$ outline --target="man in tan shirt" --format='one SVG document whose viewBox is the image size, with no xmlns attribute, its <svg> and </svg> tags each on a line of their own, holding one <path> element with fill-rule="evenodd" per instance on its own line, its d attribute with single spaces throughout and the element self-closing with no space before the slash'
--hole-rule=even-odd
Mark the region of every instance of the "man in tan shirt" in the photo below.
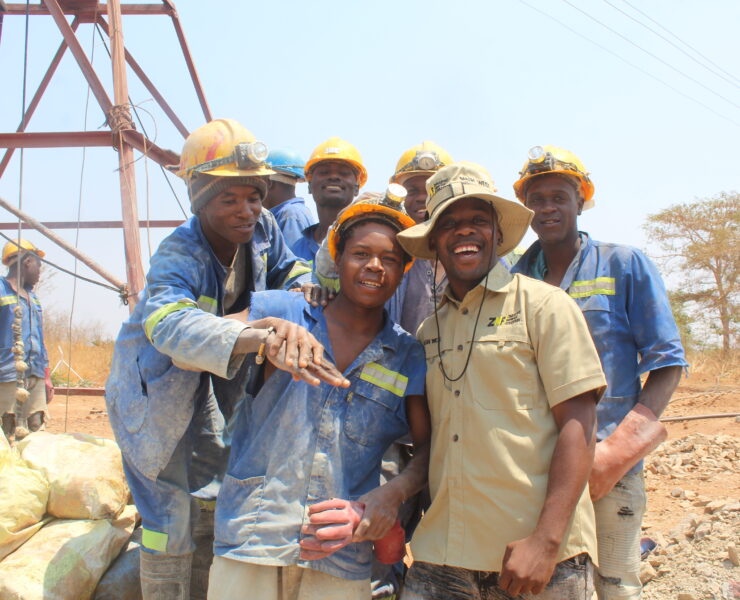
<svg viewBox="0 0 740 600">
<path fill-rule="evenodd" d="M 422 324 L 416 337 L 424 344 L 428 368 L 426 386 L 433 428 L 430 468 L 431 505 L 412 539 L 413 565 L 407 577 L 403 600 L 512 599 L 524 594 L 541 594 L 538 599 L 590 599 L 593 589 L 593 563 L 596 552 L 593 508 L 586 488 L 595 446 L 595 409 L 606 383 L 582 312 L 562 290 L 520 275 L 511 275 L 496 259 L 520 243 L 533 214 L 520 204 L 498 197 L 488 171 L 470 163 L 455 163 L 441 169 L 428 180 L 428 220 L 399 234 L 401 245 L 415 257 L 439 260 L 450 280 L 435 313 Z"/>
</svg>

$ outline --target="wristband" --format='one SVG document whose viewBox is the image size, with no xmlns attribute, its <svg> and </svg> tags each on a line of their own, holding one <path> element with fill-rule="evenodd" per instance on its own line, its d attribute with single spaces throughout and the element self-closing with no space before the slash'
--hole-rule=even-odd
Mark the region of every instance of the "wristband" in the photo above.
<svg viewBox="0 0 740 600">
<path fill-rule="evenodd" d="M 270 335 L 276 332 L 276 328 L 271 326 L 267 328 L 267 333 L 264 339 L 260 345 L 255 359 L 255 364 L 259 365 L 263 364 L 265 360 L 265 356 L 266 342 Z"/>
</svg>

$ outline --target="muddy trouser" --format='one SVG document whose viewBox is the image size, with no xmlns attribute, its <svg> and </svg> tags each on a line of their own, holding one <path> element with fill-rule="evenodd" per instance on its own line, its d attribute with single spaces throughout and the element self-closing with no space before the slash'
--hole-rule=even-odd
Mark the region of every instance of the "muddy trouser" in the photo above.
<svg viewBox="0 0 740 600">
<path fill-rule="evenodd" d="M 371 580 L 372 584 L 373 598 L 383 599 L 396 597 L 402 588 L 407 568 L 403 560 L 390 566 L 373 559 Z M 412 447 L 404 443 L 394 442 L 383 455 L 380 481 L 382 485 L 399 474 L 405 467 L 412 457 Z M 428 489 L 426 489 L 401 504 L 398 517 L 400 522 L 406 533 L 406 542 L 410 541 L 412 534 L 419 522 L 423 511 L 427 509 L 430 503 Z"/>
<path fill-rule="evenodd" d="M 27 379 L 26 387 L 31 395 L 24 403 L 17 403 L 16 394 L 17 385 L 15 381 L 7 382 L 0 382 L 0 416 L 4 417 L 3 422 L 3 429 L 11 429 L 10 422 L 13 428 L 26 428 L 32 431 L 39 430 L 45 421 L 44 417 L 46 409 L 46 389 L 44 379 L 32 376 Z M 11 436 L 13 431 L 5 431 L 6 435 Z"/>
<path fill-rule="evenodd" d="M 646 507 L 646 496 L 642 471 L 634 474 L 628 474 L 618 482 L 612 491 L 603 498 L 594 503 L 599 560 L 595 581 L 596 589 L 599 600 L 627 599 L 632 600 L 641 598 L 642 586 L 640 580 L 640 542 L 642 521 Z"/>
<path fill-rule="evenodd" d="M 591 600 L 593 593 L 593 564 L 587 554 L 582 554 L 557 564 L 554 572 L 544 591 L 537 595 L 526 594 L 513 596 L 502 590 L 498 584 L 499 572 L 478 571 L 457 567 L 415 561 L 408 573 L 404 590 L 400 600 L 584 600 Z"/>
<path fill-rule="evenodd" d="M 155 480 L 148 479 L 123 457 L 124 469 L 134 501 L 142 518 L 142 538 L 141 581 L 145 600 L 185 600 L 189 598 L 204 598 L 207 587 L 207 574 L 212 558 L 213 526 L 212 509 L 220 480 L 225 470 L 228 457 L 219 429 L 224 427 L 214 396 L 209 391 L 210 380 L 204 377 L 203 388 L 199 390 L 193 418 L 187 431 L 178 444 L 169 462 Z M 194 569 L 191 589 L 191 562 Z M 197 545 L 197 557 L 192 558 Z"/>
</svg>

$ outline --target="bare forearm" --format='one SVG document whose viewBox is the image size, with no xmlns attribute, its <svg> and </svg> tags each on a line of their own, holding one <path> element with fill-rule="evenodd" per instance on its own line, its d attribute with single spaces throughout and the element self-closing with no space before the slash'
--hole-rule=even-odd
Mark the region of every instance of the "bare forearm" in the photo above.
<svg viewBox="0 0 740 600">
<path fill-rule="evenodd" d="M 430 449 L 428 443 L 422 446 L 414 449 L 414 455 L 400 474 L 384 485 L 389 486 L 399 495 L 402 503 L 407 500 L 423 489 L 427 481 Z"/>
<path fill-rule="evenodd" d="M 680 366 L 671 366 L 651 371 L 640 394 L 638 401 L 652 411 L 659 418 L 667 406 L 680 380 L 682 369 Z"/>
<path fill-rule="evenodd" d="M 594 457 L 596 424 L 595 413 L 595 404 L 590 397 L 576 414 L 572 413 L 562 423 L 551 462 L 545 501 L 533 535 L 541 538 L 545 543 L 550 544 L 556 548 L 560 545 L 573 512 L 588 480 Z M 572 399 L 566 402 L 572 402 L 577 399 Z"/>
<path fill-rule="evenodd" d="M 250 327 L 243 330 L 239 335 L 232 351 L 232 356 L 254 353 L 258 352 L 260 345 L 264 342 L 267 335 L 267 329 L 255 328 Z"/>
</svg>

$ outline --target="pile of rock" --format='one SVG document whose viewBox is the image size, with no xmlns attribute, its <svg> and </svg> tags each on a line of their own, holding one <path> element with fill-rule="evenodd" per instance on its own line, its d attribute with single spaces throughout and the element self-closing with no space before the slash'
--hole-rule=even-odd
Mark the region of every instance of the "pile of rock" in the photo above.
<svg viewBox="0 0 740 600">
<path fill-rule="evenodd" d="M 677 486 L 669 493 L 683 502 L 686 514 L 679 524 L 667 533 L 650 533 L 658 547 L 642 562 L 642 577 L 645 587 L 643 596 L 644 600 L 735 600 L 740 598 L 740 506 L 736 490 L 728 488 L 727 493 L 736 495 L 713 500 Z M 664 444 L 646 463 L 648 478 L 664 476 L 679 480 L 683 476 L 690 476 L 694 479 L 715 479 L 740 470 L 740 440 L 730 436 L 709 436 L 693 434 Z"/>
<path fill-rule="evenodd" d="M 725 435 L 709 436 L 697 433 L 673 440 L 664 444 L 648 458 L 645 467 L 649 478 L 650 474 L 666 476 L 676 478 L 690 474 L 701 480 L 707 480 L 715 477 L 719 473 L 733 472 L 740 473 L 740 441 L 733 436 Z"/>
</svg>

